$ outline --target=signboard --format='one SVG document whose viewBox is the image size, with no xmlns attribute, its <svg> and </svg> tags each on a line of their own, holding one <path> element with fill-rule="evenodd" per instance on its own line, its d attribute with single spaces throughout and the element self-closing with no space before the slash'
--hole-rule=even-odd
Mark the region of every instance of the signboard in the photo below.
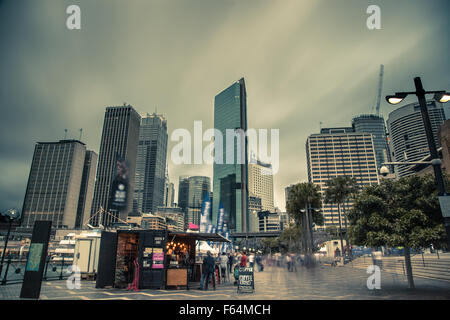
<svg viewBox="0 0 450 320">
<path fill-rule="evenodd" d="M 39 267 L 40 267 L 42 253 L 44 244 L 42 243 L 32 243 L 30 246 L 28 258 L 26 267 L 26 271 L 39 271 Z"/>
<path fill-rule="evenodd" d="M 238 279 L 238 283 L 237 292 L 240 293 L 244 292 L 253 293 L 254 291 L 254 269 L 250 267 L 241 267 L 239 268 Z"/>
<path fill-rule="evenodd" d="M 116 164 L 115 174 L 114 179 L 112 182 L 111 189 L 110 208 L 116 210 L 120 210 L 126 207 L 127 205 L 128 181 L 128 166 L 125 160 L 120 157 L 117 157 Z"/>
<path fill-rule="evenodd" d="M 44 269 L 51 229 L 52 221 L 36 221 L 34 225 L 27 263 L 26 265 L 23 283 L 21 289 L 20 298 L 25 298 L 38 299 L 40 295 L 42 279 Z"/>
<path fill-rule="evenodd" d="M 450 218 L 450 196 L 439 196 L 440 208 L 441 208 L 442 216 L 446 218 Z"/>
<path fill-rule="evenodd" d="M 152 265 L 153 269 L 163 269 L 164 267 L 164 256 L 163 249 L 161 248 L 154 248 L 153 254 L 153 258 Z"/>
</svg>

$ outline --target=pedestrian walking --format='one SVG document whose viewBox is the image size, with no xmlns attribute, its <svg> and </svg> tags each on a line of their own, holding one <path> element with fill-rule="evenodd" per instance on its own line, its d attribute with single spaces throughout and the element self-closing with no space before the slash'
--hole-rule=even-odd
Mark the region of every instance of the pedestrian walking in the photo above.
<svg viewBox="0 0 450 320">
<path fill-rule="evenodd" d="M 241 257 L 240 262 L 240 266 L 242 267 L 246 267 L 247 265 L 247 258 L 245 250 L 244 253 L 243 251 Z"/>
<path fill-rule="evenodd" d="M 254 268 L 255 259 L 255 255 L 252 253 L 251 252 L 248 258 L 249 264 L 251 268 Z"/>
<path fill-rule="evenodd" d="M 262 271 L 261 268 L 262 264 L 261 260 L 261 256 L 260 255 L 256 255 L 255 261 L 256 261 L 257 268 L 258 272 Z"/>
<path fill-rule="evenodd" d="M 216 289 L 215 280 L 215 260 L 212 256 L 210 251 L 207 251 L 207 255 L 204 260 L 205 270 L 206 270 L 204 282 L 205 281 L 204 291 L 205 290 L 207 290 L 210 276 L 211 276 L 214 290 Z"/>
<path fill-rule="evenodd" d="M 232 268 L 234 263 L 234 255 L 231 253 L 229 253 L 228 256 L 228 271 L 231 275 L 232 272 Z"/>
<path fill-rule="evenodd" d="M 294 271 L 297 272 L 296 259 L 295 255 L 293 254 L 291 254 L 291 271 L 294 272 Z"/>
<path fill-rule="evenodd" d="M 221 270 L 221 272 L 223 280 L 227 279 L 228 277 L 228 257 L 225 252 L 222 252 L 221 256 L 219 258 L 219 262 Z"/>
<path fill-rule="evenodd" d="M 288 273 L 289 272 L 291 271 L 291 265 L 292 261 L 290 255 L 288 254 L 286 254 L 286 259 L 285 257 L 287 266 Z"/>
</svg>

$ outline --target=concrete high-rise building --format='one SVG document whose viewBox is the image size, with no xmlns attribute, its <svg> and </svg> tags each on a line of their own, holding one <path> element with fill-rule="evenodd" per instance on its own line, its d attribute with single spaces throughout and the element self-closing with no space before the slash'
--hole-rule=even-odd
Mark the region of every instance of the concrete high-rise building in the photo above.
<svg viewBox="0 0 450 320">
<path fill-rule="evenodd" d="M 278 212 L 275 212 L 263 211 L 259 213 L 259 232 L 269 232 L 280 231 L 280 216 Z"/>
<path fill-rule="evenodd" d="M 165 185 L 164 196 L 164 201 L 163 205 L 166 207 L 173 207 L 174 205 L 174 195 L 175 191 L 174 187 L 174 183 L 170 182 L 171 181 L 166 181 Z"/>
<path fill-rule="evenodd" d="M 178 202 L 178 206 L 184 210 L 185 214 L 185 224 L 187 225 L 191 223 L 198 225 L 200 224 L 201 207 L 206 194 L 210 192 L 211 187 L 210 178 L 205 176 L 181 176 L 179 182 Z"/>
<path fill-rule="evenodd" d="M 381 116 L 371 114 L 369 115 L 361 115 L 352 119 L 352 126 L 355 132 L 362 132 L 371 133 L 373 137 L 376 159 L 378 169 L 381 168 L 382 164 L 386 162 L 391 162 L 390 154 L 386 132 L 386 127 L 385 122 L 383 117 Z"/>
<path fill-rule="evenodd" d="M 86 151 L 83 173 L 78 204 L 77 214 L 75 226 L 77 228 L 83 228 L 90 216 L 93 198 L 94 189 L 95 185 L 95 176 L 97 167 L 98 155 L 93 151 Z"/>
<path fill-rule="evenodd" d="M 168 226 L 168 230 L 183 232 L 185 229 L 185 221 L 184 217 L 185 215 L 184 210 L 178 207 L 158 207 L 155 215 L 160 216 L 165 218 Z"/>
<path fill-rule="evenodd" d="M 249 222 L 249 232 L 259 232 L 259 214 L 262 210 L 261 198 L 255 196 L 249 195 L 248 200 Z"/>
<path fill-rule="evenodd" d="M 322 197 L 326 190 L 326 182 L 332 178 L 339 176 L 348 176 L 353 177 L 361 188 L 367 185 L 380 183 L 376 163 L 373 137 L 371 133 L 358 132 L 354 132 L 352 128 L 329 128 L 322 129 L 320 134 L 312 134 L 307 138 L 306 145 L 308 177 L 308 181 L 317 185 L 321 188 Z M 324 217 L 325 227 L 339 225 L 339 218 L 337 205 L 323 202 L 322 210 Z M 350 210 L 351 203 L 346 203 L 344 210 Z M 341 214 L 342 224 L 344 228 L 344 218 Z"/>
<path fill-rule="evenodd" d="M 76 227 L 77 218 L 81 219 L 82 215 L 90 210 L 90 198 L 92 194 L 92 186 L 94 178 L 92 172 L 96 165 L 95 153 L 88 151 L 89 156 L 86 155 L 86 145 L 78 140 L 62 140 L 58 142 L 38 142 L 35 147 L 31 168 L 24 201 L 21 228 L 32 229 L 36 220 L 51 220 L 53 228 L 61 228 L 72 229 Z M 86 158 L 91 158 L 87 163 Z"/>
<path fill-rule="evenodd" d="M 128 213 L 132 211 L 133 199 L 133 194 L 135 182 L 135 173 L 137 152 L 139 139 L 139 132 L 141 117 L 132 106 L 124 104 L 123 106 L 111 107 L 106 108 L 100 147 L 98 168 L 92 208 L 91 213 L 91 225 L 97 225 L 102 218 L 102 225 L 110 225 L 120 219 L 125 221 Z M 127 191 L 126 206 L 120 209 L 114 209 L 110 208 L 110 201 L 113 195 L 111 191 L 115 179 L 117 175 L 118 161 L 123 161 L 126 165 L 126 171 L 120 166 L 121 172 L 127 181 Z M 101 216 L 97 213 L 101 207 L 112 215 L 104 214 Z"/>
<path fill-rule="evenodd" d="M 249 195 L 259 197 L 261 200 L 261 204 L 262 210 L 267 210 L 274 213 L 274 203 L 273 180 L 273 176 L 271 164 L 267 164 L 255 159 L 252 161 L 248 165 L 248 181 Z"/>
<path fill-rule="evenodd" d="M 397 162 L 410 162 L 419 161 L 430 154 L 426 135 L 421 114 L 419 103 L 412 103 L 401 107 L 391 112 L 388 117 L 387 123 L 390 141 L 389 145 L 391 153 L 392 159 Z M 439 127 L 444 123 L 445 119 L 444 110 L 441 103 L 434 101 L 427 101 L 427 107 L 436 146 L 440 147 L 440 142 L 437 135 Z M 414 174 L 411 165 L 400 165 L 395 167 L 395 173 L 400 177 L 408 176 Z"/>
<path fill-rule="evenodd" d="M 134 210 L 146 213 L 150 212 L 154 213 L 159 206 L 164 206 L 164 200 L 166 176 L 167 146 L 168 139 L 167 130 L 167 121 L 163 116 L 154 113 L 141 119 L 141 124 L 139 136 L 139 142 L 136 165 L 134 197 Z"/>
<path fill-rule="evenodd" d="M 219 207 L 221 203 L 225 211 L 225 216 L 224 220 L 227 224 L 230 232 L 244 232 L 248 231 L 248 173 L 247 138 L 245 134 L 247 130 L 247 105 L 246 90 L 244 77 L 216 95 L 214 105 L 214 128 L 220 132 L 223 138 L 223 144 L 219 144 L 221 139 L 214 138 L 216 160 L 213 166 L 213 194 L 212 221 L 216 221 Z M 231 141 L 226 141 L 227 132 L 237 136 Z M 226 159 L 235 159 L 232 163 Z"/>
</svg>

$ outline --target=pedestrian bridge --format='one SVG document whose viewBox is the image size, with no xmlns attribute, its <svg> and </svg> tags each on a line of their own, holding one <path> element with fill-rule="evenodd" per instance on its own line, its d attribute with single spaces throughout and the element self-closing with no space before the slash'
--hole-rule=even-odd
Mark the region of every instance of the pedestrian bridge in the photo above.
<svg viewBox="0 0 450 320">
<path fill-rule="evenodd" d="M 269 232 L 251 232 L 245 233 L 247 232 L 238 233 L 234 233 L 230 234 L 230 237 L 235 239 L 238 238 L 259 238 L 276 237 L 280 236 L 281 232 L 282 231 L 271 231 Z"/>
</svg>

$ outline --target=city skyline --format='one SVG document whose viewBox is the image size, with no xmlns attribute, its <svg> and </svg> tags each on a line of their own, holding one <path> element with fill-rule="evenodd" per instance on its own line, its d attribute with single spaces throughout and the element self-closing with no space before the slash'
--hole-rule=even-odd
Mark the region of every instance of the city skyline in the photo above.
<svg viewBox="0 0 450 320">
<path fill-rule="evenodd" d="M 381 62 L 385 65 L 383 94 L 413 89 L 413 76 L 421 75 L 425 88 L 444 89 L 450 87 L 449 63 L 445 57 L 450 46 L 445 31 L 450 27 L 443 8 L 450 5 L 444 1 L 432 1 L 426 4 L 410 0 L 407 5 L 378 1 L 382 11 L 382 29 L 370 31 L 365 26 L 367 1 L 350 1 L 339 5 L 321 1 L 276 3 L 267 1 L 249 4 L 230 2 L 204 4 L 200 2 L 162 4 L 146 3 L 132 8 L 116 3 L 96 7 L 88 2 L 79 1 L 83 16 L 82 30 L 69 32 L 65 27 L 65 3 L 41 2 L 43 4 L 2 2 L 0 6 L 10 10 L 0 10 L 2 40 L 9 50 L 0 52 L 0 66 L 5 71 L 0 78 L 3 103 L 0 167 L 4 173 L 0 184 L 1 208 L 22 207 L 34 146 L 37 141 L 56 141 L 63 138 L 65 128 L 69 129 L 68 138 L 78 138 L 79 128 L 83 128 L 82 141 L 92 150 L 99 152 L 103 113 L 106 106 L 130 103 L 142 114 L 154 112 L 155 106 L 169 120 L 168 134 L 177 128 L 191 129 L 195 120 L 202 120 L 206 127 L 213 127 L 213 100 L 216 93 L 236 79 L 245 76 L 248 93 L 248 126 L 256 128 L 280 128 L 280 172 L 274 176 L 275 206 L 284 209 L 284 187 L 307 179 L 305 154 L 303 145 L 308 135 L 318 131 L 321 122 L 326 126 L 345 126 L 352 117 L 370 112 L 376 97 L 378 68 Z M 204 175 L 212 178 L 212 166 L 204 165 L 179 166 L 169 163 L 170 181 L 177 181 L 180 175 Z M 119 17 L 137 16 L 133 25 L 111 23 Z M 382 101 L 381 109 L 384 119 L 394 109 Z M 225 53 L 231 40 L 236 45 Z M 399 106 L 415 101 L 413 96 Z M 425 18 L 427 25 L 414 24 Z M 175 144 L 169 140 L 169 152 Z M 402 16 L 396 9 L 402 6 Z M 106 31 L 112 35 L 102 37 Z M 152 43 L 159 43 L 158 49 Z"/>
</svg>

